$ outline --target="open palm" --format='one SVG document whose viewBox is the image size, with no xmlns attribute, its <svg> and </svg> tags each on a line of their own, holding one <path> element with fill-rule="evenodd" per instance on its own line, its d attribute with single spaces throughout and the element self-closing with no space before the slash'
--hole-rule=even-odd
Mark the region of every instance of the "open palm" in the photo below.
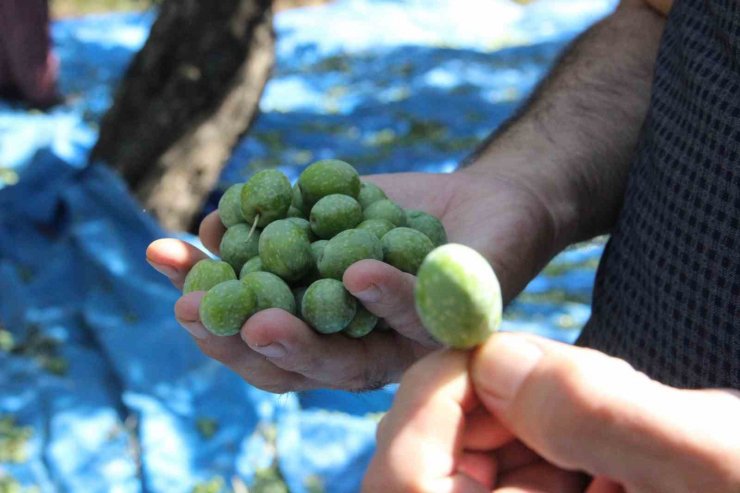
<svg viewBox="0 0 740 493">
<path fill-rule="evenodd" d="M 345 287 L 392 330 L 377 330 L 362 339 L 352 339 L 340 334 L 319 335 L 298 318 L 280 309 L 264 310 L 251 317 L 237 336 L 218 337 L 208 334 L 199 321 L 198 308 L 203 292 L 189 293 L 178 300 L 174 309 L 178 321 L 193 334 L 204 353 L 222 362 L 255 386 L 278 393 L 316 388 L 339 388 L 349 390 L 368 390 L 398 381 L 404 370 L 421 357 L 439 347 L 423 328 L 415 312 L 413 298 L 414 277 L 380 261 L 364 260 L 351 266 L 344 275 Z M 533 277 L 549 258 L 548 240 L 551 236 L 548 213 L 542 202 L 525 188 L 500 178 L 484 179 L 474 173 L 460 172 L 451 174 L 406 173 L 364 177 L 385 190 L 389 197 L 404 207 L 424 210 L 440 218 L 447 229 L 449 240 L 476 248 L 490 260 L 500 279 L 505 298 L 510 299 Z M 147 259 L 179 288 L 192 265 L 207 255 L 186 243 L 171 238 L 153 242 L 147 251 Z M 214 212 L 203 221 L 200 231 L 202 243 L 216 255 L 224 229 Z"/>
</svg>

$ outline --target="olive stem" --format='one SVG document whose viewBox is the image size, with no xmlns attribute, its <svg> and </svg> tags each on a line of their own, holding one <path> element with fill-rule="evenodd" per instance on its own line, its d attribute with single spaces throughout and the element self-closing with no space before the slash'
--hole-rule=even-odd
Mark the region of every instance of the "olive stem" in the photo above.
<svg viewBox="0 0 740 493">
<path fill-rule="evenodd" d="M 246 241 L 249 241 L 255 230 L 258 222 L 260 218 L 260 214 L 256 214 L 252 225 L 250 230 Z"/>
</svg>

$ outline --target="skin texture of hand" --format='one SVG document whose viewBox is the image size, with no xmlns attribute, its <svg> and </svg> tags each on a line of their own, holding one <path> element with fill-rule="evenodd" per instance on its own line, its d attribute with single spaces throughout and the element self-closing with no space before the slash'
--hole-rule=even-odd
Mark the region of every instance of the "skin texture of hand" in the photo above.
<svg viewBox="0 0 740 493">
<path fill-rule="evenodd" d="M 379 261 L 365 260 L 350 266 L 344 277 L 345 286 L 372 312 L 386 321 L 393 331 L 376 331 L 363 339 L 352 339 L 340 334 L 328 336 L 318 334 L 297 318 L 279 309 L 264 310 L 250 318 L 239 335 L 224 337 L 211 336 L 199 322 L 198 309 L 203 292 L 190 293 L 180 298 L 175 307 L 176 318 L 193 336 L 204 353 L 224 363 L 253 385 L 277 393 L 318 388 L 337 388 L 351 390 L 373 389 L 398 380 L 403 371 L 422 356 L 439 347 L 422 327 L 413 308 L 414 277 Z M 404 207 L 422 209 L 440 218 L 447 229 L 450 241 L 464 243 L 484 253 L 493 264 L 505 290 L 505 299 L 512 299 L 561 246 L 554 246 L 551 217 L 542 197 L 510 181 L 490 177 L 484 181 L 466 171 L 450 174 L 408 173 L 365 177 L 383 188 L 390 197 Z M 147 250 L 147 260 L 180 288 L 191 265 L 207 255 L 185 242 L 173 239 L 154 241 Z M 214 254 L 218 254 L 218 246 L 224 229 L 215 213 L 204 219 L 200 229 L 201 242 Z"/>
<path fill-rule="evenodd" d="M 363 492 L 433 492 L 568 493 L 572 492 L 603 493 L 737 493 L 740 489 L 740 392 L 729 390 L 680 390 L 663 385 L 636 371 L 625 362 L 590 349 L 578 348 L 524 334 L 497 333 L 475 352 L 437 351 L 419 361 L 406 372 L 391 409 L 378 426 L 378 448 L 365 477 Z"/>
</svg>

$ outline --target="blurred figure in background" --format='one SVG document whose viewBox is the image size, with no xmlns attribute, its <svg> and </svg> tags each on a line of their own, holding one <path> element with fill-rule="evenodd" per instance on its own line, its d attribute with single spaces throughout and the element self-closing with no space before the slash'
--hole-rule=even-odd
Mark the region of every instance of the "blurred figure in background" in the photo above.
<svg viewBox="0 0 740 493">
<path fill-rule="evenodd" d="M 48 0 L 0 0 L 0 98 L 23 101 L 33 107 L 45 109 L 62 101 L 56 86 L 58 62 L 51 52 L 51 41 L 49 29 L 49 9 Z"/>
</svg>

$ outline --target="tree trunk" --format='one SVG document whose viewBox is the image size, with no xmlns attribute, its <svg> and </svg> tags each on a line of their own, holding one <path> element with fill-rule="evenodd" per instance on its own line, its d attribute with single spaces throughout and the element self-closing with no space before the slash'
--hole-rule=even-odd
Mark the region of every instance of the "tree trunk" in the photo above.
<svg viewBox="0 0 740 493">
<path fill-rule="evenodd" d="M 173 230 L 189 229 L 218 178 L 221 169 L 238 140 L 247 130 L 257 114 L 259 100 L 274 60 L 274 37 L 271 0 L 165 0 L 146 44 L 131 62 L 111 108 L 102 120 L 99 138 L 90 159 L 103 161 L 118 171 L 145 208 L 167 228 Z"/>
</svg>

